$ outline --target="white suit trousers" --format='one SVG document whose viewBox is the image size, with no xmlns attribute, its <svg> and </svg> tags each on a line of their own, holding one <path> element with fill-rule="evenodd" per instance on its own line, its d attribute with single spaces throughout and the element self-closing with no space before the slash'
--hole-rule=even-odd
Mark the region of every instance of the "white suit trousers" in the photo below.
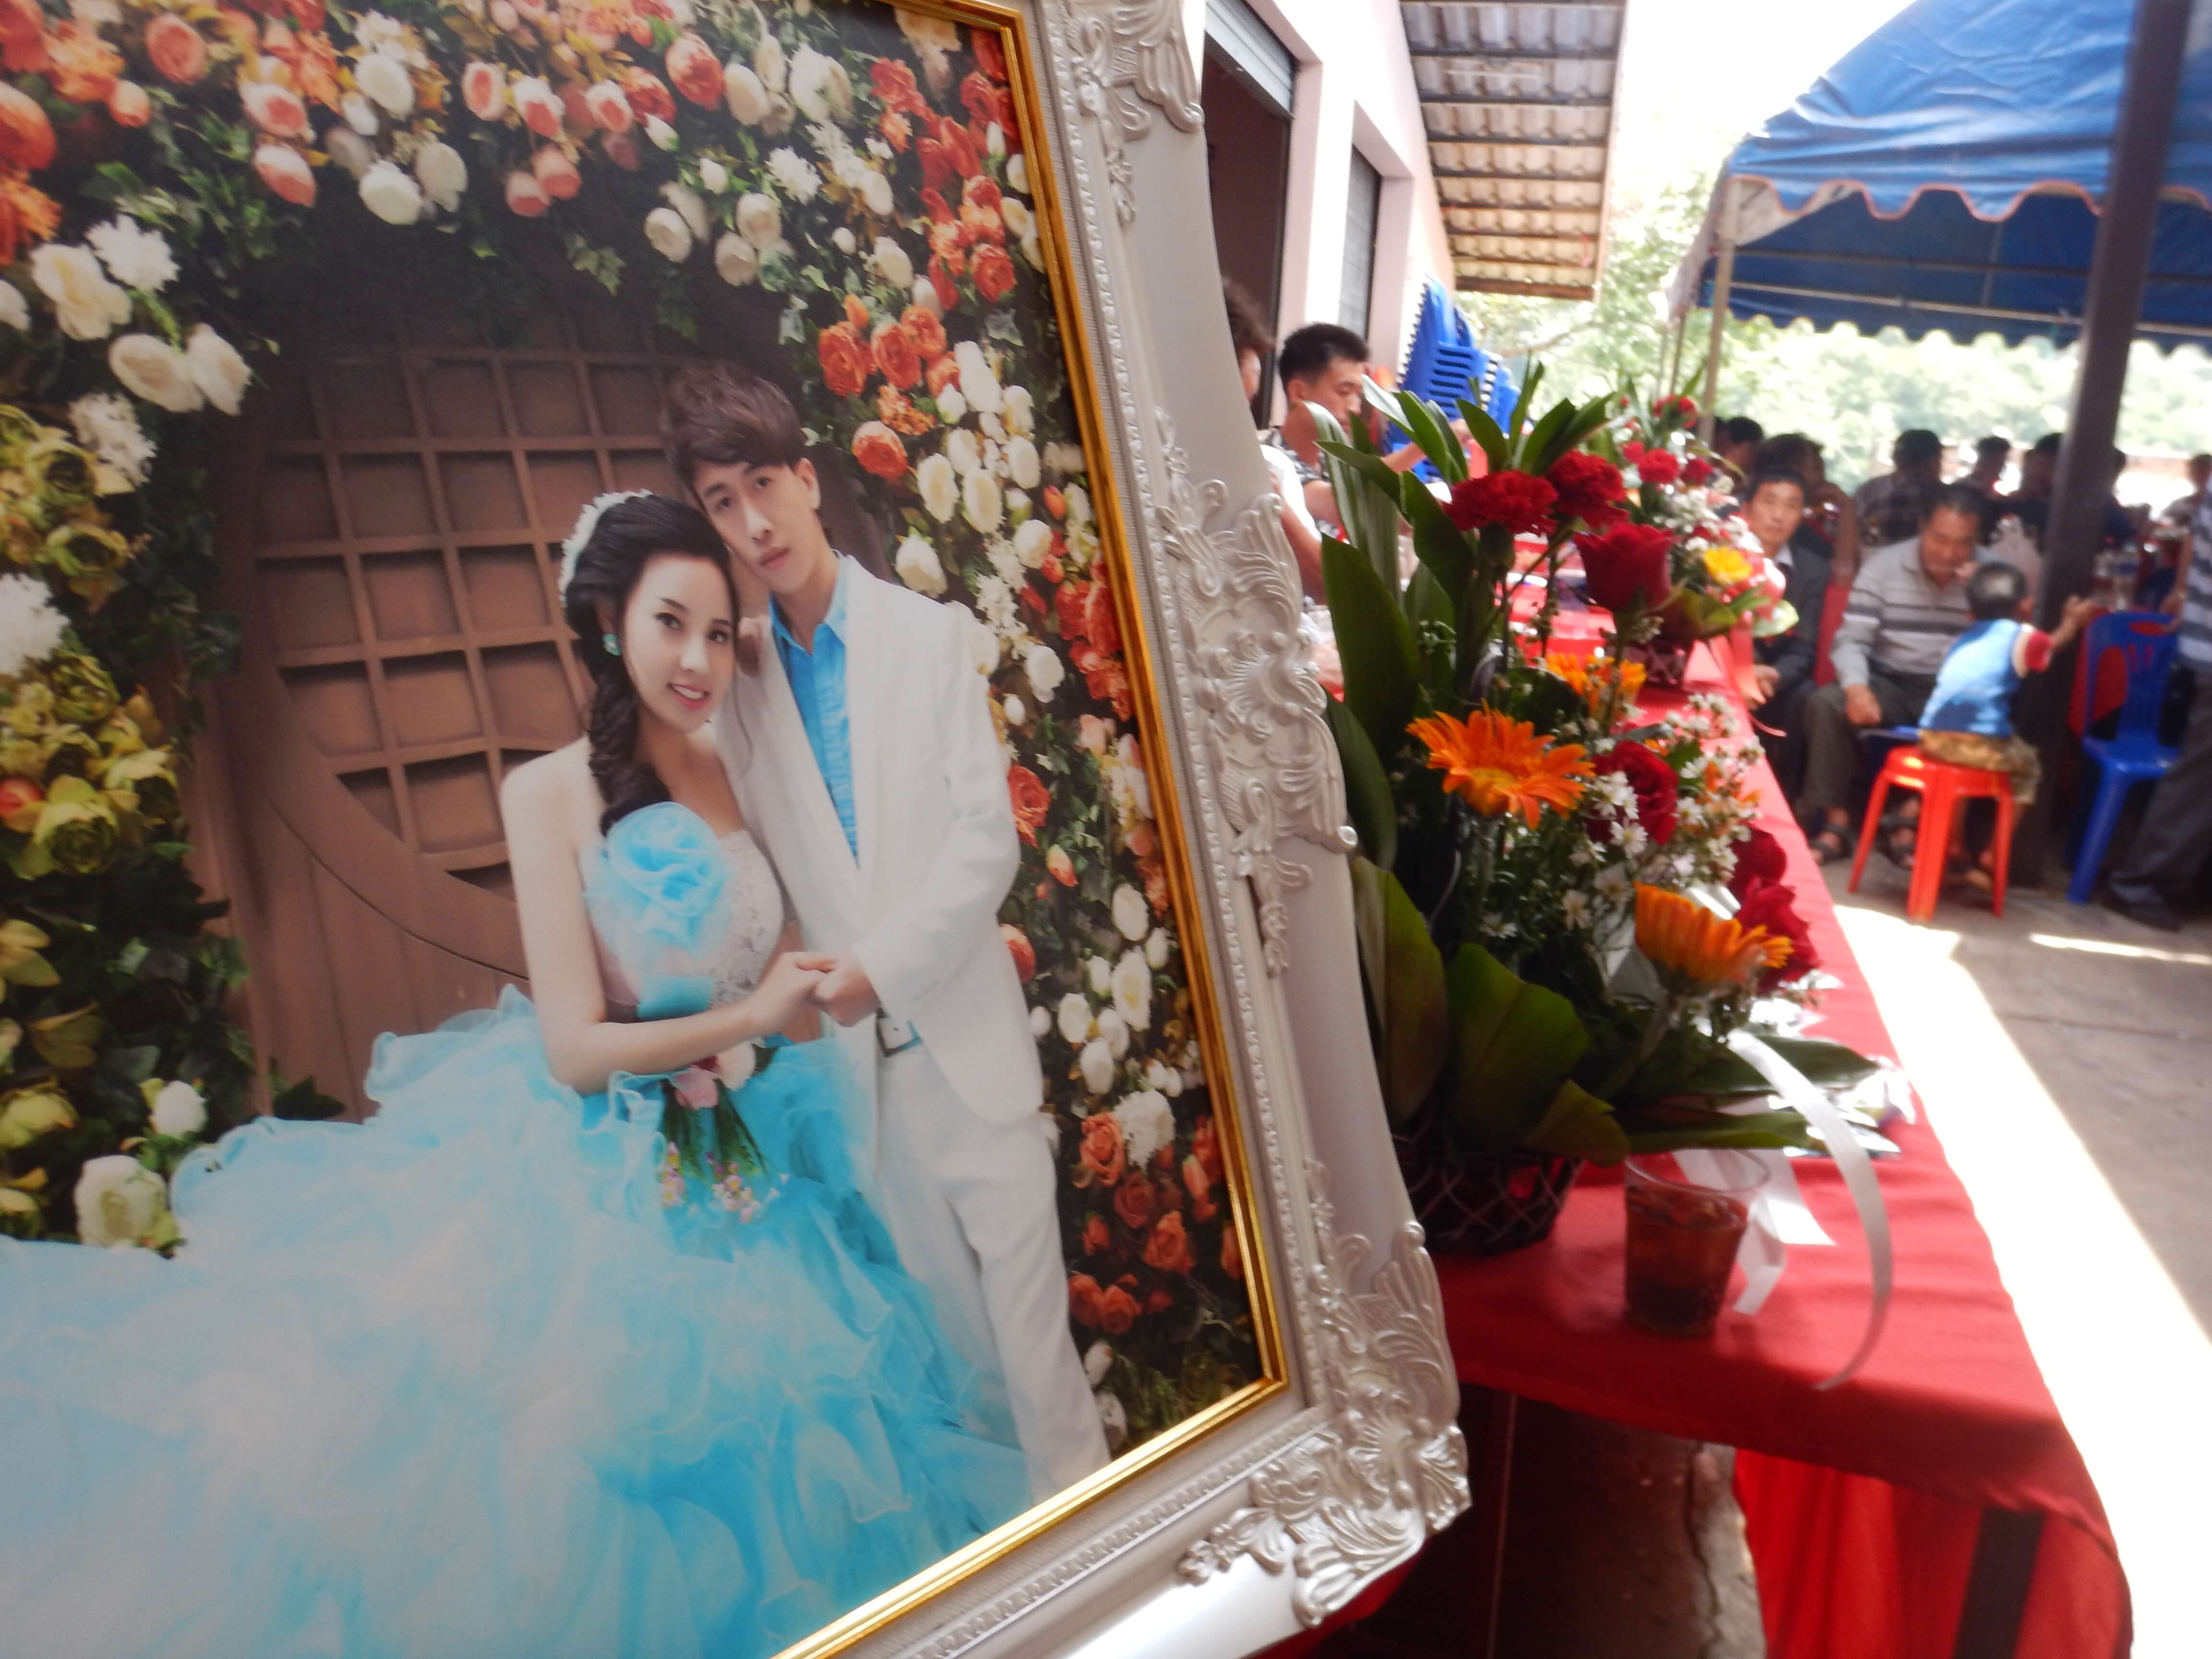
<svg viewBox="0 0 2212 1659">
<path fill-rule="evenodd" d="M 1048 1121 L 994 1127 L 981 1118 L 956 1094 L 923 1046 L 878 1060 L 876 1186 L 884 1216 L 908 1272 L 929 1289 L 946 1336 L 960 1356 L 985 1375 L 1000 1374 L 1035 1498 L 1041 1501 L 1103 1466 L 1109 1457 L 1102 1425 L 1069 1329 L 1066 1268 L 1060 1246 Z"/>
</svg>

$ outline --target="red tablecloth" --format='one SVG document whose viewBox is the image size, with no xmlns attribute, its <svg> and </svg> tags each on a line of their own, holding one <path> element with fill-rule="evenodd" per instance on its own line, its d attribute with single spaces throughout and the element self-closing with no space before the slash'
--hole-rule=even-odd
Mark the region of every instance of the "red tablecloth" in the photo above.
<svg viewBox="0 0 2212 1659">
<path fill-rule="evenodd" d="M 1826 1393 L 1814 1390 L 1854 1349 L 1869 1302 L 1867 1253 L 1848 1198 L 1832 1166 L 1809 1159 L 1796 1165 L 1806 1200 L 1837 1245 L 1790 1249 L 1786 1273 L 1757 1318 L 1727 1314 L 1711 1341 L 1666 1339 L 1626 1325 L 1621 1316 L 1622 1208 L 1617 1176 L 1586 1172 L 1547 1242 L 1501 1259 L 1439 1258 L 1447 1319 L 1460 1379 L 1656 1431 L 1741 1448 L 1736 1480 L 1759 1577 L 1771 1659 L 1947 1659 L 1951 1651 L 1984 1507 L 2041 1514 L 2055 1523 L 2044 1526 L 2018 1648 L 2019 1659 L 2102 1659 L 2128 1649 L 2129 1595 L 2095 1488 L 2040 1376 L 1967 1196 L 1924 1116 L 1893 1132 L 1905 1156 L 1877 1165 L 1893 1234 L 1897 1284 L 1882 1343 L 1855 1380 Z M 1819 871 L 1762 767 L 1765 826 L 1789 848 L 1796 900 L 1826 968 L 1844 983 L 1823 997 L 1816 1031 L 1875 1055 L 1893 1052 L 1881 1021 L 1845 943 Z M 1690 689 L 1726 690 L 1720 665 L 1702 651 L 1693 664 Z M 1646 692 L 1646 711 L 1663 709 L 1667 694 Z"/>
</svg>

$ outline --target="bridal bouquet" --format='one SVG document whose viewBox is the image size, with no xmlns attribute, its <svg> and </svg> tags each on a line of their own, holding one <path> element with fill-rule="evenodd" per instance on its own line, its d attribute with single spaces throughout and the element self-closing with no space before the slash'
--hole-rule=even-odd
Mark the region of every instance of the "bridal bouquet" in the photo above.
<svg viewBox="0 0 2212 1659">
<path fill-rule="evenodd" d="M 1345 684 L 1329 711 L 1361 845 L 1353 875 L 1361 961 L 1382 1082 L 1414 1200 L 1439 1241 L 1499 1248 L 1542 1237 L 1578 1161 L 1681 1147 L 1805 1145 L 1806 1124 L 1728 1044 L 1766 997 L 1803 997 L 1816 959 L 1780 878 L 1779 850 L 1752 829 L 1754 748 L 1721 699 L 1697 697 L 1661 720 L 1638 714 L 1644 672 L 1625 649 L 1656 634 L 1681 591 L 1668 468 L 1607 397 L 1533 416 L 1539 373 L 1503 427 L 1464 401 L 1460 410 L 1488 464 L 1477 477 L 1440 407 L 1401 394 L 1397 413 L 1449 488 L 1447 498 L 1383 465 L 1358 431 L 1323 441 L 1349 538 L 1325 542 L 1322 562 Z M 1581 562 L 1592 599 L 1615 613 L 1606 649 L 1587 659 L 1548 650 L 1563 567 Z M 1869 1065 L 1836 1045 L 1768 1038 L 1815 1082 L 1860 1077 Z M 1541 580 L 1541 604 L 1515 606 Z M 1401 568 L 1401 526 L 1413 558 Z"/>
</svg>

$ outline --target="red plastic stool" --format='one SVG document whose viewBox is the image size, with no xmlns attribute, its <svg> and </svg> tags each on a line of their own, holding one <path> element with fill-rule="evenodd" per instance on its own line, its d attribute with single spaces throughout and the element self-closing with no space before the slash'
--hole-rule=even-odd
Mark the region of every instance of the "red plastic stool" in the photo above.
<svg viewBox="0 0 2212 1659">
<path fill-rule="evenodd" d="M 1997 818 L 1993 860 L 1991 906 L 1993 914 L 2002 917 L 2014 814 L 2009 773 L 1964 766 L 1934 759 L 1916 745 L 1891 750 L 1872 789 L 1847 890 L 1856 893 L 1892 787 L 1919 792 L 1923 799 L 1906 905 L 1907 920 L 1921 923 L 1932 919 L 1954 837 L 1963 821 L 1954 805 L 1976 797 L 1996 800 Z"/>
</svg>

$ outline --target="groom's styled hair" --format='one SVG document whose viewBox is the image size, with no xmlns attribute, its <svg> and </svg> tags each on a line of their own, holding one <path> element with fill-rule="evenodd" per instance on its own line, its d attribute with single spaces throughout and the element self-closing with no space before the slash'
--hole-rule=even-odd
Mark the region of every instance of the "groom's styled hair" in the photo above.
<svg viewBox="0 0 2212 1659">
<path fill-rule="evenodd" d="M 700 362 L 685 366 L 673 376 L 664 392 L 659 423 L 665 456 L 684 489 L 690 490 L 699 465 L 789 466 L 805 457 L 805 439 L 790 400 L 778 386 L 735 364 L 725 362 Z"/>
</svg>

